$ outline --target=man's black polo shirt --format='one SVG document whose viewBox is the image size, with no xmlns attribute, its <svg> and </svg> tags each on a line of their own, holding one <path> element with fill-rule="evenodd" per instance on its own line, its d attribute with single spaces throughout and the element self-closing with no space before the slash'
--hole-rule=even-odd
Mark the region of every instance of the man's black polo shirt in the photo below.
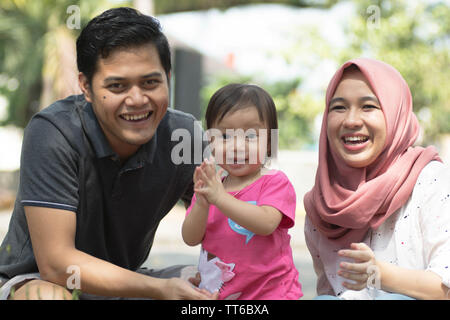
<svg viewBox="0 0 450 320">
<path fill-rule="evenodd" d="M 159 125 L 154 137 L 122 165 L 108 143 L 95 116 L 91 104 L 86 102 L 82 94 L 56 102 L 33 117 L 25 131 L 22 150 L 19 190 L 8 232 L 0 248 L 0 276 L 10 278 L 18 274 L 38 271 L 34 257 L 23 206 L 38 206 L 68 210 L 76 213 L 76 249 L 130 270 L 137 270 L 148 256 L 159 222 L 171 209 L 179 199 L 189 202 L 193 193 L 192 178 L 195 167 L 192 160 L 189 164 L 175 164 L 171 158 L 172 149 L 180 141 L 171 141 L 172 131 L 178 128 L 185 128 L 191 135 L 191 155 L 194 149 L 193 144 L 203 142 L 194 140 L 199 134 L 194 135 L 195 118 L 187 114 L 169 109 Z M 176 228 L 174 234 L 180 230 Z"/>
</svg>

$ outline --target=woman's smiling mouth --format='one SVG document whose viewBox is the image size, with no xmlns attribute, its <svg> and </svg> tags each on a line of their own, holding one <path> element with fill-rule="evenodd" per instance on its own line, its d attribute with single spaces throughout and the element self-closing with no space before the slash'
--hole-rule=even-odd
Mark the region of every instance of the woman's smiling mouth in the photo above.
<svg viewBox="0 0 450 320">
<path fill-rule="evenodd" d="M 369 141 L 369 136 L 363 135 L 359 135 L 351 134 L 349 135 L 344 135 L 341 137 L 341 141 L 342 141 L 345 148 L 350 151 L 358 151 L 366 147 Z"/>
</svg>

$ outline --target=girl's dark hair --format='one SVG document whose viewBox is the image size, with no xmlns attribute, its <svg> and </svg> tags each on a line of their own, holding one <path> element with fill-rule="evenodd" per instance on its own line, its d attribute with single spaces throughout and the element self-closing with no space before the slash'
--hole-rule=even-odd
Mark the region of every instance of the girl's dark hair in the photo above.
<svg viewBox="0 0 450 320">
<path fill-rule="evenodd" d="M 171 58 L 169 45 L 166 36 L 162 33 L 159 21 L 153 17 L 142 14 L 133 8 L 123 7 L 107 10 L 98 16 L 92 19 L 81 32 L 76 42 L 77 52 L 77 63 L 79 71 L 85 75 L 90 83 L 96 70 L 97 64 L 99 57 L 106 59 L 114 50 L 130 48 L 147 44 L 153 44 L 157 49 L 161 63 L 168 77 L 171 70 Z"/>
<path fill-rule="evenodd" d="M 267 124 L 268 134 L 269 157 L 271 156 L 270 152 L 271 148 L 271 129 L 278 129 L 278 125 L 276 109 L 273 99 L 271 97 L 265 90 L 258 86 L 249 84 L 228 84 L 214 93 L 209 102 L 206 112 L 206 123 L 207 129 L 212 128 L 215 124 L 223 119 L 226 114 L 252 106 L 255 106 L 259 115 L 260 120 Z"/>
</svg>

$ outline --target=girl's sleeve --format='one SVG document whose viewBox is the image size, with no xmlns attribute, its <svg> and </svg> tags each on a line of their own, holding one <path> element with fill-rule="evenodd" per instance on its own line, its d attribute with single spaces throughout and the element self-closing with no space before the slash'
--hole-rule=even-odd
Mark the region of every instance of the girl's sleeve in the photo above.
<svg viewBox="0 0 450 320">
<path fill-rule="evenodd" d="M 281 228 L 290 228 L 294 226 L 296 205 L 296 195 L 293 187 L 286 175 L 283 172 L 279 171 L 276 173 L 269 176 L 261 190 L 261 193 L 257 204 L 260 206 L 264 205 L 273 207 L 280 211 L 283 215 L 280 225 Z"/>
<path fill-rule="evenodd" d="M 444 285 L 450 288 L 450 168 L 441 164 L 437 165 L 439 169 L 425 181 L 424 192 L 424 201 L 425 205 L 421 208 L 420 225 L 423 236 L 423 246 L 425 258 L 428 264 L 426 271 L 432 271 L 441 277 Z"/>
</svg>

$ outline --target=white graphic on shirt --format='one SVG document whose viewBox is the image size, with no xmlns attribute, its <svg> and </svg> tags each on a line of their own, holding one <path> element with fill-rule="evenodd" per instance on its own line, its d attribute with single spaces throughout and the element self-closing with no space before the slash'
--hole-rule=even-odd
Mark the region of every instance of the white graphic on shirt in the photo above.
<svg viewBox="0 0 450 320">
<path fill-rule="evenodd" d="M 200 289 L 205 289 L 211 292 L 221 291 L 228 281 L 234 278 L 235 274 L 233 271 L 235 264 L 233 263 L 226 264 L 217 257 L 212 258 L 208 262 L 208 252 L 202 248 L 200 254 L 198 269 L 200 273 L 201 278 L 201 282 L 199 286 Z M 239 293 L 234 293 L 230 295 L 225 298 L 226 300 L 237 299 L 241 295 L 240 291 Z"/>
</svg>

